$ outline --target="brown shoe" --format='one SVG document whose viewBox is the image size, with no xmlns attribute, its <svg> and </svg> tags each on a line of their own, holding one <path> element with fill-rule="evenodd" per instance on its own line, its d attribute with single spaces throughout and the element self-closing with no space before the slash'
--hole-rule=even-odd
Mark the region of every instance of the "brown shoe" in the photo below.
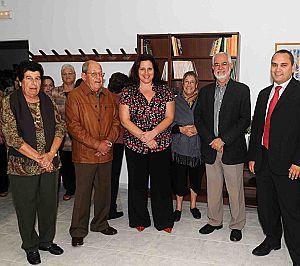
<svg viewBox="0 0 300 266">
<path fill-rule="evenodd" d="M 64 194 L 63 199 L 65 201 L 67 201 L 71 199 L 72 197 L 70 195 Z"/>
<path fill-rule="evenodd" d="M 112 227 L 109 227 L 105 229 L 100 231 L 102 234 L 107 235 L 113 235 L 117 234 L 117 230 Z"/>
</svg>

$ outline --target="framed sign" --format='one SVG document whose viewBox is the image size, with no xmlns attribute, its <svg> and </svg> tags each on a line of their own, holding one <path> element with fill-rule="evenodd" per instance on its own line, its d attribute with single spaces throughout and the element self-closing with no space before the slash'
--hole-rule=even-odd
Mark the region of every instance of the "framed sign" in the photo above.
<svg viewBox="0 0 300 266">
<path fill-rule="evenodd" d="M 294 75 L 295 79 L 300 80 L 300 43 L 275 43 L 275 51 L 282 50 L 280 49 L 285 49 L 289 51 L 293 54 L 295 63 L 295 70 Z"/>
</svg>

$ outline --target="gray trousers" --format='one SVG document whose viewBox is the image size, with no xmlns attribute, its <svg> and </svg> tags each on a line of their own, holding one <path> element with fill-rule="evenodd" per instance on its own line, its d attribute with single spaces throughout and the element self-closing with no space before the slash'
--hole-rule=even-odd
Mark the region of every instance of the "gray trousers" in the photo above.
<svg viewBox="0 0 300 266">
<path fill-rule="evenodd" d="M 109 227 L 107 220 L 110 207 L 111 193 L 111 168 L 112 162 L 107 163 L 97 164 L 91 164 L 75 163 L 76 183 L 75 199 L 74 203 L 71 226 L 69 232 L 72 237 L 85 237 L 88 233 L 88 227 L 90 215 L 91 200 L 93 188 L 94 188 L 94 216 L 91 222 L 90 227 L 91 231 L 99 232 Z"/>
<path fill-rule="evenodd" d="M 57 180 L 58 172 L 54 172 L 50 173 L 44 173 L 40 175 L 28 176 L 9 175 L 10 181 L 10 186 L 17 217 L 19 229 L 22 241 L 22 248 L 27 252 L 36 251 L 40 247 L 47 247 L 52 244 L 55 235 L 57 211 Z M 39 234 L 35 231 L 36 215 L 38 218 L 38 228 Z"/>
<path fill-rule="evenodd" d="M 245 206 L 245 202 L 243 182 L 243 170 L 244 164 L 228 165 L 223 164 L 221 160 L 222 158 L 222 153 L 218 152 L 214 164 L 206 164 L 207 186 L 208 215 L 210 225 L 217 226 L 221 225 L 223 222 L 223 191 L 224 179 L 229 196 L 229 200 L 231 216 L 231 220 L 229 226 L 230 229 L 236 229 L 241 230 L 244 226 L 246 221 Z"/>
</svg>

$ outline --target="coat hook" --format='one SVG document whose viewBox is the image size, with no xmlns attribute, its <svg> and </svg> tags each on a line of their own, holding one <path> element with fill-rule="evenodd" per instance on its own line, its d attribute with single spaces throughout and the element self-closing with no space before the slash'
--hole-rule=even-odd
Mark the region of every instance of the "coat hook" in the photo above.
<svg viewBox="0 0 300 266">
<path fill-rule="evenodd" d="M 112 52 L 108 49 L 106 49 L 106 50 L 110 57 L 111 56 L 112 57 L 113 56 Z"/>
<path fill-rule="evenodd" d="M 96 49 L 92 49 L 92 50 L 97 57 L 100 57 L 99 54 Z"/>
<path fill-rule="evenodd" d="M 34 57 L 34 54 L 32 52 L 28 51 L 26 52 L 32 57 Z"/>
<path fill-rule="evenodd" d="M 39 50 L 40 53 L 46 58 L 47 57 L 46 53 L 42 50 Z"/>
<path fill-rule="evenodd" d="M 85 57 L 86 55 L 83 51 L 82 49 L 78 49 L 78 51 L 79 51 L 81 55 Z"/>
<path fill-rule="evenodd" d="M 128 56 L 127 55 L 124 49 L 122 48 L 120 48 L 120 50 L 124 56 Z"/>
<path fill-rule="evenodd" d="M 72 57 L 72 54 L 66 49 L 64 50 L 68 56 Z"/>
<path fill-rule="evenodd" d="M 52 52 L 55 56 L 59 56 L 59 55 L 56 50 L 53 49 L 51 50 Z"/>
</svg>

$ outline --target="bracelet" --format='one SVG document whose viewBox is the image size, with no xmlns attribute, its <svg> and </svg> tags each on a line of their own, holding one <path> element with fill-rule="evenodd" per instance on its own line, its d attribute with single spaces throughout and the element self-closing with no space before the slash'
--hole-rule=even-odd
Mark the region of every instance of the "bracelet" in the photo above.
<svg viewBox="0 0 300 266">
<path fill-rule="evenodd" d="M 54 150 L 50 150 L 50 152 L 55 158 L 57 155 L 57 154 Z"/>
</svg>

